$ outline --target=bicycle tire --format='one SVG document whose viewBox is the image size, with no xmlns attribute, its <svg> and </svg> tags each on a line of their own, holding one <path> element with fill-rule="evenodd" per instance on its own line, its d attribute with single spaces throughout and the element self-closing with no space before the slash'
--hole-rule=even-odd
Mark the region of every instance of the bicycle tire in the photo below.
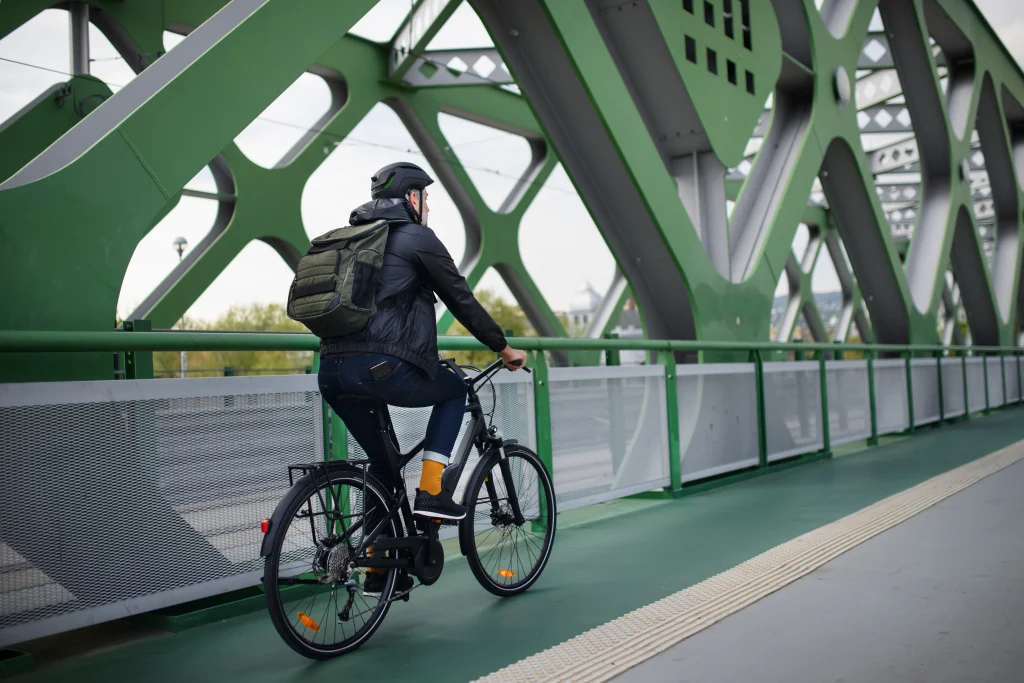
<svg viewBox="0 0 1024 683">
<path fill-rule="evenodd" d="M 460 542 L 465 551 L 472 572 L 482 587 L 498 597 L 509 597 L 526 591 L 538 580 L 549 559 L 554 542 L 557 514 L 554 487 L 550 476 L 539 457 L 529 449 L 520 445 L 509 445 L 505 450 L 518 494 L 523 514 L 527 519 L 523 526 L 531 525 L 531 530 L 526 532 L 509 520 L 510 513 L 507 508 L 495 515 L 492 503 L 502 501 L 499 485 L 504 486 L 497 453 L 492 452 L 480 461 L 472 474 L 465 491 L 466 517 L 459 523 Z M 495 473 L 494 483 L 498 499 L 492 502 L 486 480 L 491 471 Z M 524 556 L 531 560 L 528 571 L 522 576 L 504 564 L 522 569 Z M 545 533 L 538 545 L 533 528 L 540 523 Z M 494 546 L 487 548 L 485 544 L 492 539 L 494 528 L 502 528 Z M 518 547 L 508 548 L 510 538 L 514 538 L 513 543 L 524 542 L 521 554 Z M 495 566 L 490 566 L 496 549 L 498 553 Z M 512 572 L 514 576 L 498 575 L 499 571 Z M 504 517 L 503 523 L 497 525 L 495 517 Z M 508 560 L 502 565 L 506 548 L 508 552 Z M 488 520 L 492 530 L 486 531 Z"/>
<path fill-rule="evenodd" d="M 286 604 L 281 597 L 278 573 L 283 545 L 288 534 L 287 530 L 277 536 L 264 562 L 264 590 L 269 614 L 275 629 L 288 646 L 298 653 L 310 659 L 322 660 L 339 656 L 357 649 L 363 645 L 380 626 L 390 607 L 398 570 L 390 569 L 385 585 L 369 624 L 344 641 L 330 645 L 322 645 L 301 636 L 292 626 Z M 327 484 L 323 476 L 310 473 L 298 480 L 287 494 L 288 503 L 284 508 L 284 513 L 279 523 L 291 524 L 302 507 Z M 359 471 L 334 468 L 330 474 L 330 485 L 347 485 L 351 488 L 363 490 L 364 475 Z M 366 487 L 379 502 L 386 506 L 390 498 L 382 493 L 385 489 L 372 476 L 366 475 L 365 480 Z M 397 536 L 398 528 L 393 518 L 390 523 L 390 535 Z"/>
</svg>

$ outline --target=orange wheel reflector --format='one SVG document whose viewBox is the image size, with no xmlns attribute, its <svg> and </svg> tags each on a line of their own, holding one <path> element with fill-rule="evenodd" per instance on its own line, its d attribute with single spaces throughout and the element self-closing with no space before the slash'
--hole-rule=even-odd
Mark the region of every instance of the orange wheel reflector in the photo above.
<svg viewBox="0 0 1024 683">
<path fill-rule="evenodd" d="M 317 622 L 301 611 L 297 613 L 299 621 L 306 627 L 315 632 L 319 632 L 320 628 Z"/>
<path fill-rule="evenodd" d="M 502 569 L 497 571 L 497 575 L 507 578 L 511 578 L 515 576 L 515 572 L 507 569 Z"/>
</svg>

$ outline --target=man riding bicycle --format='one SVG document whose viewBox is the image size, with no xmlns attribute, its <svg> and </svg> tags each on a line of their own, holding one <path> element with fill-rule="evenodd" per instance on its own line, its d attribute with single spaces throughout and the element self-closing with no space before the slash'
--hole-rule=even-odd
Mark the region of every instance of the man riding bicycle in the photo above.
<svg viewBox="0 0 1024 683">
<path fill-rule="evenodd" d="M 467 512 L 441 487 L 442 474 L 449 461 L 463 421 L 467 390 L 464 380 L 438 361 L 434 293 L 475 337 L 499 355 L 511 371 L 525 366 L 526 353 L 509 346 L 500 328 L 478 302 L 441 241 L 427 225 L 428 209 L 426 187 L 434 182 L 427 173 L 413 163 L 401 162 L 383 167 L 371 177 L 371 200 L 351 211 L 350 222 L 353 227 L 385 219 L 389 229 L 376 295 L 377 311 L 362 331 L 344 336 L 321 338 L 321 361 L 318 378 L 321 395 L 336 412 L 371 460 L 370 472 L 387 487 L 398 487 L 402 483 L 393 481 L 371 409 L 360 398 L 402 407 L 433 407 L 426 432 L 421 479 L 414 502 L 414 514 L 435 519 L 460 520 Z"/>
</svg>

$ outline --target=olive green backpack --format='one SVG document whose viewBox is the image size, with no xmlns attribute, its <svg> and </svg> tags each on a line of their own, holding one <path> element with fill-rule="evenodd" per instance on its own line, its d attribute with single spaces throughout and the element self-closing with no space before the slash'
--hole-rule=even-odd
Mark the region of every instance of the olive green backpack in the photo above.
<svg viewBox="0 0 1024 683">
<path fill-rule="evenodd" d="M 287 313 L 289 317 L 301 323 L 320 338 L 344 336 L 363 330 L 377 309 L 376 296 L 389 229 L 387 221 L 379 220 L 373 223 L 335 229 L 312 240 L 312 246 L 300 260 L 288 294 Z"/>
</svg>

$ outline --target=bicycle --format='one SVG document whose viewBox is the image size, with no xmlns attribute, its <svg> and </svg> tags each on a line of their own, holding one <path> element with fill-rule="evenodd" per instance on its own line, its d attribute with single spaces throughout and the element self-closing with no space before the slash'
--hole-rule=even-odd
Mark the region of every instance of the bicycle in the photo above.
<svg viewBox="0 0 1024 683">
<path fill-rule="evenodd" d="M 263 582 L 270 617 L 281 638 L 296 652 L 313 659 L 325 659 L 351 652 L 364 644 L 381 625 L 393 601 L 408 600 L 411 590 L 438 581 L 444 566 L 444 549 L 439 538 L 440 521 L 413 515 L 401 470 L 424 448 L 422 440 L 407 453 L 401 454 L 386 405 L 370 401 L 397 490 L 390 491 L 366 471 L 369 459 L 320 462 L 288 466 L 290 489 L 269 519 L 260 522 L 264 535 L 260 555 L 265 558 Z M 495 425 L 487 423 L 477 388 L 504 366 L 499 359 L 472 378 L 450 358 L 441 361 L 464 379 L 468 388 L 466 412 L 471 414 L 465 435 L 452 462 L 444 471 L 441 485 L 454 495 L 474 446 L 480 457 L 463 490 L 462 503 L 467 509 L 466 517 L 458 522 L 459 551 L 467 557 L 472 573 L 483 588 L 502 598 L 522 593 L 536 582 L 547 563 L 553 545 L 557 512 L 552 479 L 538 455 L 515 440 L 503 438 Z M 360 583 L 371 568 L 388 573 L 379 597 L 364 596 Z M 400 577 L 406 584 L 410 575 L 420 581 L 407 590 L 397 591 Z"/>
</svg>

